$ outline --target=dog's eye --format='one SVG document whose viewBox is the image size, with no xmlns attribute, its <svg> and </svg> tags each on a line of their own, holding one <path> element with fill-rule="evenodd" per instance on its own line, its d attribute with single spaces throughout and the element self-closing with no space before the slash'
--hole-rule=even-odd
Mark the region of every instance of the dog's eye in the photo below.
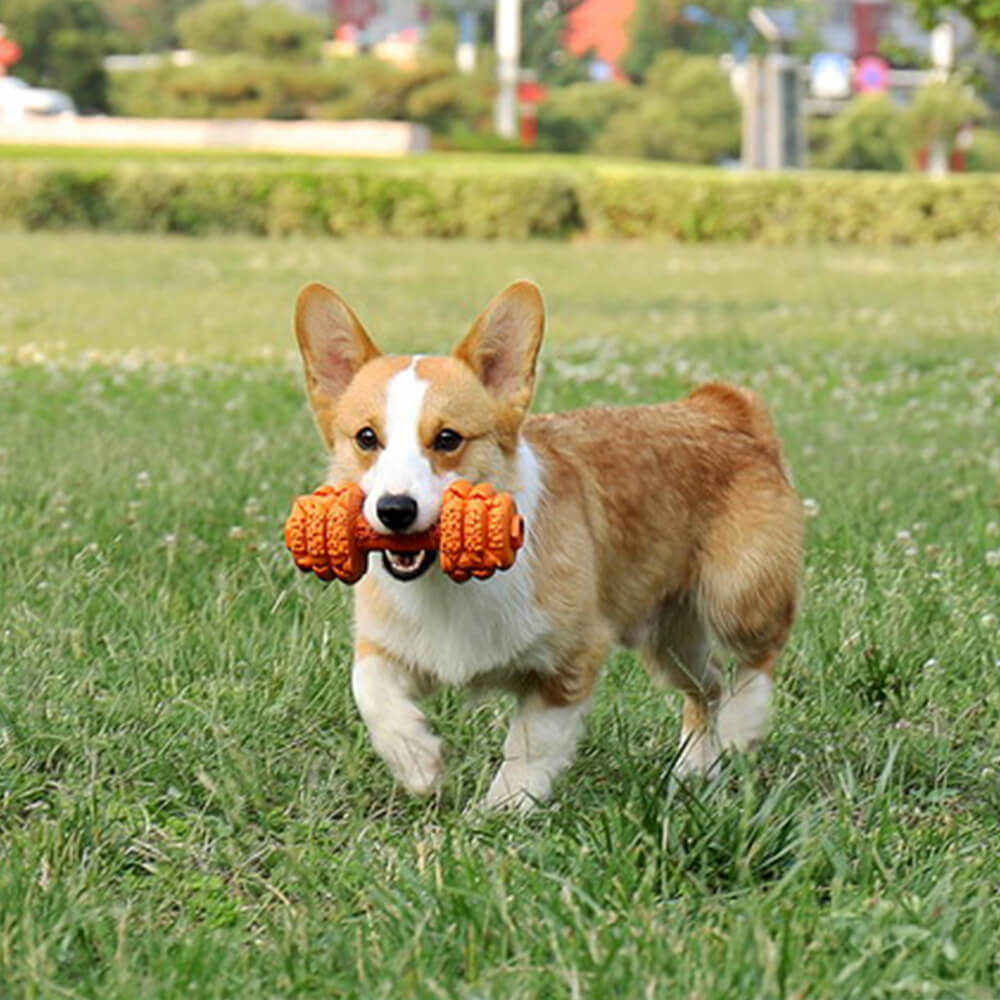
<svg viewBox="0 0 1000 1000">
<path fill-rule="evenodd" d="M 434 440 L 433 445 L 434 450 L 442 452 L 453 452 L 457 450 L 463 442 L 462 436 L 457 432 L 449 428 L 445 428 L 438 432 Z"/>
<path fill-rule="evenodd" d="M 372 451 L 376 449 L 379 443 L 376 432 L 370 427 L 366 426 L 357 432 L 355 439 L 357 446 L 364 451 Z"/>
</svg>

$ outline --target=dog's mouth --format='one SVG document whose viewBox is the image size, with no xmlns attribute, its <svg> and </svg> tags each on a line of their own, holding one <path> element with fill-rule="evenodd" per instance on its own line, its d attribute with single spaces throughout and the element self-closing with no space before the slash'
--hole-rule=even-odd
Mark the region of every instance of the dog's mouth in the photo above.
<svg viewBox="0 0 1000 1000">
<path fill-rule="evenodd" d="M 399 581 L 410 581 L 418 578 L 428 570 L 434 561 L 437 554 L 433 551 L 424 550 L 413 552 L 393 552 L 385 549 L 382 553 L 383 566 L 390 575 Z"/>
</svg>

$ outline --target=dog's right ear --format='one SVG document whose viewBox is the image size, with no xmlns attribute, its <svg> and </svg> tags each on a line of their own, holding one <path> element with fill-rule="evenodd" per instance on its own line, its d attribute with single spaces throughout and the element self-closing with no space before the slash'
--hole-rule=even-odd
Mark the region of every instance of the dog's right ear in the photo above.
<svg viewBox="0 0 1000 1000">
<path fill-rule="evenodd" d="M 334 291 L 319 283 L 311 283 L 300 291 L 295 308 L 295 331 L 303 361 L 308 398 L 320 430 L 329 445 L 333 416 L 338 399 L 361 367 L 381 353 L 372 341 L 361 322 L 350 308 Z"/>
</svg>

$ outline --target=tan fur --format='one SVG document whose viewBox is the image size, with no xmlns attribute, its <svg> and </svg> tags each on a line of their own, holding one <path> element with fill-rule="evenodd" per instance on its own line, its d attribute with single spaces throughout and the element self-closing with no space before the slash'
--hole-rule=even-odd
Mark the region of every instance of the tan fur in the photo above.
<svg viewBox="0 0 1000 1000">
<path fill-rule="evenodd" d="M 535 527 L 548 558 L 539 566 L 538 597 L 566 635 L 577 637 L 582 648 L 613 641 L 640 647 L 651 669 L 698 702 L 685 710 L 701 718 L 720 694 L 716 682 L 705 687 L 684 678 L 693 645 L 684 635 L 692 630 L 736 652 L 744 666 L 770 671 L 794 618 L 802 547 L 802 506 L 784 476 L 776 438 L 761 434 L 771 423 L 757 397 L 725 385 L 702 387 L 686 400 L 657 406 L 581 411 L 528 418 L 522 432 L 543 460 L 547 473 L 547 500 Z M 568 655 L 564 663 L 562 688 L 590 691 L 592 657 Z"/>
<path fill-rule="evenodd" d="M 713 652 L 720 647 L 736 655 L 739 683 L 770 677 L 795 615 L 802 554 L 802 506 L 787 478 L 775 429 L 764 405 L 753 392 L 720 383 L 705 384 L 682 401 L 640 407 L 594 409 L 527 417 L 543 323 L 540 294 L 532 285 L 519 282 L 488 304 L 452 357 L 421 358 L 415 374 L 428 383 L 420 416 L 418 439 L 435 471 L 493 483 L 500 490 L 520 491 L 518 445 L 526 441 L 541 465 L 544 490 L 529 527 L 534 604 L 549 625 L 544 638 L 505 667 L 474 678 L 471 684 L 509 687 L 537 714 L 539 707 L 585 705 L 609 650 L 616 642 L 639 649 L 652 675 L 684 692 L 684 736 L 696 749 L 684 751 L 691 766 L 703 770 L 712 764 L 711 730 L 727 697 L 738 707 Z M 363 425 L 380 432 L 388 381 L 412 360 L 381 356 L 355 316 L 333 292 L 312 285 L 303 292 L 296 318 L 310 400 L 332 456 L 331 478 L 359 479 L 374 457 L 356 447 L 354 436 Z M 370 575 L 358 585 L 359 618 L 406 630 L 406 620 Z M 359 634 L 358 657 L 380 657 L 411 673 L 423 691 L 433 679 L 435 664 L 403 660 Z M 455 453 L 436 453 L 431 444 L 444 427 L 461 433 L 464 442 Z M 769 693 L 767 681 L 746 687 L 756 712 Z"/>
</svg>

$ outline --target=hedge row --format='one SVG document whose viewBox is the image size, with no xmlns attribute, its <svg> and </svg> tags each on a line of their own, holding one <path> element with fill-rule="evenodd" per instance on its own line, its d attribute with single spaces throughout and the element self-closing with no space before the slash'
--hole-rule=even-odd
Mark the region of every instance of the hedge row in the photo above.
<svg viewBox="0 0 1000 1000">
<path fill-rule="evenodd" d="M 982 175 L 937 181 L 914 175 L 809 174 L 765 175 L 703 170 L 526 167 L 455 171 L 416 166 L 319 165 L 314 169 L 267 166 L 124 164 L 88 167 L 30 161 L 0 162 L 0 228 L 42 229 L 91 228 L 136 232 L 290 234 L 392 234 L 404 236 L 507 238 L 566 237 L 579 233 L 616 238 L 662 238 L 688 242 L 751 241 L 775 244 L 830 242 L 878 245 L 928 243 L 956 238 L 1000 242 L 1000 175 Z"/>
</svg>

